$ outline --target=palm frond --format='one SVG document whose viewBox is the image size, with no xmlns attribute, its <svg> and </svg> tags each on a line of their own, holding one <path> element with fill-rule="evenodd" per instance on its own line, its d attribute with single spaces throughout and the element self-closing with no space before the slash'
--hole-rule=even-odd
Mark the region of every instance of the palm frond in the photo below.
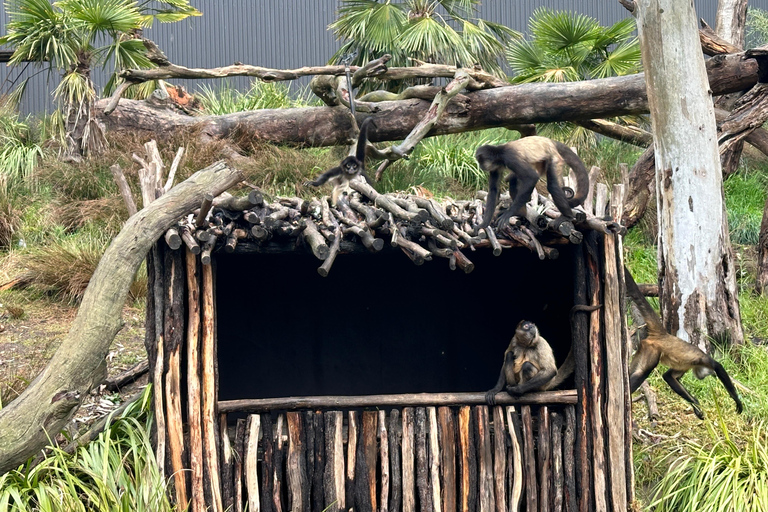
<svg viewBox="0 0 768 512">
<path fill-rule="evenodd" d="M 593 76 L 597 78 L 603 78 L 613 76 L 619 76 L 631 74 L 639 72 L 641 54 L 639 45 L 637 39 L 632 39 L 622 43 L 617 47 L 601 62 L 593 69 Z"/>
<path fill-rule="evenodd" d="M 440 23 L 437 19 L 430 17 L 421 17 L 409 20 L 407 25 L 399 40 L 405 51 L 411 53 L 420 59 L 451 65 L 463 66 L 472 64 L 473 56 L 466 50 L 462 36 L 451 27 L 446 24 Z"/>
<path fill-rule="evenodd" d="M 576 45 L 582 44 L 586 41 L 594 39 L 600 29 L 599 23 L 594 19 L 582 14 L 577 14 L 560 11 L 555 11 L 545 8 L 539 8 L 534 11 L 529 24 L 529 28 L 535 39 L 548 48 L 554 51 L 561 51 Z"/>
<path fill-rule="evenodd" d="M 140 14 L 134 2 L 130 0 L 63 0 L 58 3 L 74 19 L 84 22 L 93 36 L 98 33 L 116 34 L 120 32 L 128 32 L 138 26 L 140 21 Z"/>
</svg>

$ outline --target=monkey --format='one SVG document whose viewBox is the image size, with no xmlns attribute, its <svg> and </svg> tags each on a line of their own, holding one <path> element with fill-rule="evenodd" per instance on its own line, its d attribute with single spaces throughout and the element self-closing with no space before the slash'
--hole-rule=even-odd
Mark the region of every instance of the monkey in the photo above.
<svg viewBox="0 0 768 512">
<path fill-rule="evenodd" d="M 504 360 L 498 380 L 495 386 L 485 394 L 485 400 L 490 405 L 495 405 L 495 395 L 505 388 L 510 395 L 518 396 L 530 391 L 541 389 L 557 375 L 557 368 L 553 352 L 548 342 L 539 333 L 537 326 L 532 322 L 525 320 L 521 320 L 516 327 L 515 332 L 504 354 Z"/>
<path fill-rule="evenodd" d="M 678 381 L 688 370 L 692 369 L 696 377 L 701 379 L 714 373 L 719 379 L 735 403 L 737 413 L 742 413 L 743 405 L 728 374 L 721 364 L 694 345 L 666 332 L 660 318 L 640 290 L 628 269 L 624 267 L 627 294 L 637 306 L 646 324 L 647 337 L 641 340 L 638 348 L 631 360 L 629 370 L 630 392 L 635 392 L 659 363 L 670 368 L 662 375 L 665 381 L 673 391 L 690 403 L 696 416 L 703 421 L 704 415 L 697 399 Z"/>
<path fill-rule="evenodd" d="M 357 145 L 355 155 L 348 156 L 342 160 L 339 166 L 330 169 L 319 176 L 315 180 L 304 182 L 305 186 L 309 186 L 318 187 L 330 180 L 331 180 L 334 186 L 332 194 L 332 204 L 336 204 L 340 195 L 349 191 L 348 182 L 360 175 L 363 177 L 369 185 L 373 185 L 372 181 L 365 171 L 365 158 L 367 139 L 367 132 L 369 127 L 373 122 L 372 118 L 366 118 L 360 127 Z"/>
<path fill-rule="evenodd" d="M 589 180 L 588 173 L 581 159 L 566 144 L 539 136 L 529 136 L 499 145 L 483 145 L 477 148 L 475 155 L 479 165 L 484 171 L 489 173 L 488 195 L 483 219 L 477 230 L 487 227 L 491 222 L 499 196 L 499 182 L 504 167 L 510 171 L 505 179 L 508 183 L 512 205 L 499 218 L 498 223 L 504 227 L 512 216 L 525 218 L 526 204 L 529 200 L 539 178 L 546 176 L 548 190 L 556 206 L 562 215 L 568 219 L 574 218 L 573 207 L 583 204 L 588 192 Z M 576 175 L 577 189 L 575 193 L 570 187 L 563 187 L 561 183 L 561 171 L 564 164 L 568 165 Z"/>
</svg>

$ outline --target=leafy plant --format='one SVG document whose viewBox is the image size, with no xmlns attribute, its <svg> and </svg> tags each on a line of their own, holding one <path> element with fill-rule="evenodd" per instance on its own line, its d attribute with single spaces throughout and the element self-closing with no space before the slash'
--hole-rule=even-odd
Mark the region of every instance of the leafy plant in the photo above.
<svg viewBox="0 0 768 512">
<path fill-rule="evenodd" d="M 201 101 L 206 112 L 213 115 L 220 115 L 250 110 L 286 108 L 306 105 L 309 101 L 302 98 L 292 99 L 288 86 L 281 83 L 270 83 L 254 80 L 247 92 L 242 92 L 234 88 L 228 83 L 218 88 L 214 88 L 205 84 L 201 85 L 197 96 Z"/>
<path fill-rule="evenodd" d="M 541 82 L 565 82 L 625 75 L 638 72 L 641 68 L 639 43 L 633 35 L 635 23 L 633 18 L 628 17 L 609 27 L 602 27 L 597 20 L 586 15 L 549 9 L 542 7 L 535 10 L 529 22 L 530 40 L 518 40 L 510 42 L 506 51 L 507 60 L 514 73 L 512 81 L 516 83 Z M 594 143 L 593 133 L 569 123 L 554 123 L 547 126 L 543 133 L 554 138 L 567 139 L 572 144 Z"/>
<path fill-rule="evenodd" d="M 329 26 L 344 43 L 332 58 L 332 62 L 340 62 L 344 55 L 357 52 L 353 64 L 362 65 L 385 54 L 391 54 L 390 66 L 409 66 L 414 64 L 411 59 L 427 62 L 461 66 L 471 66 L 478 63 L 486 70 L 500 76 L 504 75 L 498 60 L 502 56 L 505 43 L 519 36 L 516 32 L 502 25 L 475 17 L 480 0 L 405 0 L 401 1 L 351 0 L 342 0 L 338 19 Z"/>
<path fill-rule="evenodd" d="M 152 420 L 151 409 L 151 386 L 147 386 L 138 400 L 127 407 L 123 414 L 112 419 L 108 427 L 93 441 L 70 454 L 57 447 L 49 447 L 49 455 L 37 466 L 24 466 L 0 476 L 0 512 L 49 511 L 76 511 L 97 510 L 105 512 L 133 510 L 138 512 L 171 511 L 175 509 L 170 503 L 165 491 L 165 483 L 159 473 L 148 433 Z"/>
<path fill-rule="evenodd" d="M 747 11 L 746 30 L 746 48 L 753 48 L 761 46 L 768 42 L 768 11 L 758 8 L 750 6 Z"/>
<path fill-rule="evenodd" d="M 20 186 L 24 186 L 31 190 L 36 189 L 36 176 L 35 172 L 43 155 L 43 149 L 30 125 L 30 118 L 22 119 L 15 106 L 9 102 L 5 102 L 0 105 L 0 194 L 7 196 L 10 189 Z"/>
</svg>

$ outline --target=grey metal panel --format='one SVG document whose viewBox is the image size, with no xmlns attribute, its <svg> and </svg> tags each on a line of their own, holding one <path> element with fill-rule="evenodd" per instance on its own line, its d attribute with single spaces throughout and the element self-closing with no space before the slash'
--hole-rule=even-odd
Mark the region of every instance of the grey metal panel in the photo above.
<svg viewBox="0 0 768 512">
<path fill-rule="evenodd" d="M 157 24 L 145 32 L 147 37 L 153 39 L 173 62 L 190 67 L 216 67 L 239 62 L 273 68 L 295 68 L 303 66 L 325 64 L 341 45 L 327 28 L 335 18 L 339 0 L 192 0 L 192 4 L 203 12 L 203 16 L 172 24 Z M 480 16 L 524 32 L 531 13 L 539 6 L 579 12 L 595 17 L 605 24 L 610 24 L 630 15 L 616 0 L 484 0 L 480 9 Z M 59 79 L 59 72 L 50 74 L 31 65 L 21 76 L 32 76 L 22 107 L 23 112 L 50 111 L 53 106 L 51 94 Z M 713 25 L 718 0 L 694 0 L 700 16 Z M 21 71 L 0 66 L 0 83 L 4 92 L 10 83 Z M 4 33 L 7 20 L 4 2 L 0 2 L 0 33 Z M 100 86 L 106 82 L 107 75 L 100 70 L 93 70 L 94 82 Z M 249 78 L 236 78 L 231 81 L 232 85 L 242 89 L 248 88 Z M 750 5 L 768 10 L 768 0 L 751 0 Z M 175 80 L 193 91 L 200 81 Z M 308 83 L 308 78 L 293 83 L 293 88 L 300 87 Z M 206 81 L 213 87 L 219 86 L 221 81 Z"/>
</svg>

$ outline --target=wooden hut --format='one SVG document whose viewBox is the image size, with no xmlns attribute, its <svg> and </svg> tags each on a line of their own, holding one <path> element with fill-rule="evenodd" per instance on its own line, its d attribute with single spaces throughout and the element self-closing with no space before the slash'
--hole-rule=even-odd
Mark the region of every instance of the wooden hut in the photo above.
<svg viewBox="0 0 768 512">
<path fill-rule="evenodd" d="M 191 510 L 257 510 L 267 512 L 342 510 L 391 512 L 624 511 L 633 497 L 627 360 L 629 349 L 622 311 L 621 228 L 602 214 L 622 210 L 619 203 L 607 207 L 607 187 L 598 187 L 575 221 L 555 227 L 556 212 L 544 197 L 535 196 L 527 224 L 474 234 L 483 209 L 483 200 L 439 202 L 414 195 L 381 195 L 363 183 L 353 183 L 354 192 L 333 207 L 325 200 L 275 199 L 267 202 L 257 189 L 242 197 L 226 195 L 205 200 L 198 212 L 182 220 L 155 247 L 150 258 L 147 339 L 155 390 L 158 454 L 176 500 Z M 563 390 L 528 394 L 516 399 L 500 393 L 495 407 L 486 406 L 483 393 L 493 386 L 515 324 L 523 318 L 534 321 L 553 347 L 559 365 L 573 348 L 577 370 Z M 569 314 L 575 304 L 602 305 L 596 312 Z"/>
</svg>

